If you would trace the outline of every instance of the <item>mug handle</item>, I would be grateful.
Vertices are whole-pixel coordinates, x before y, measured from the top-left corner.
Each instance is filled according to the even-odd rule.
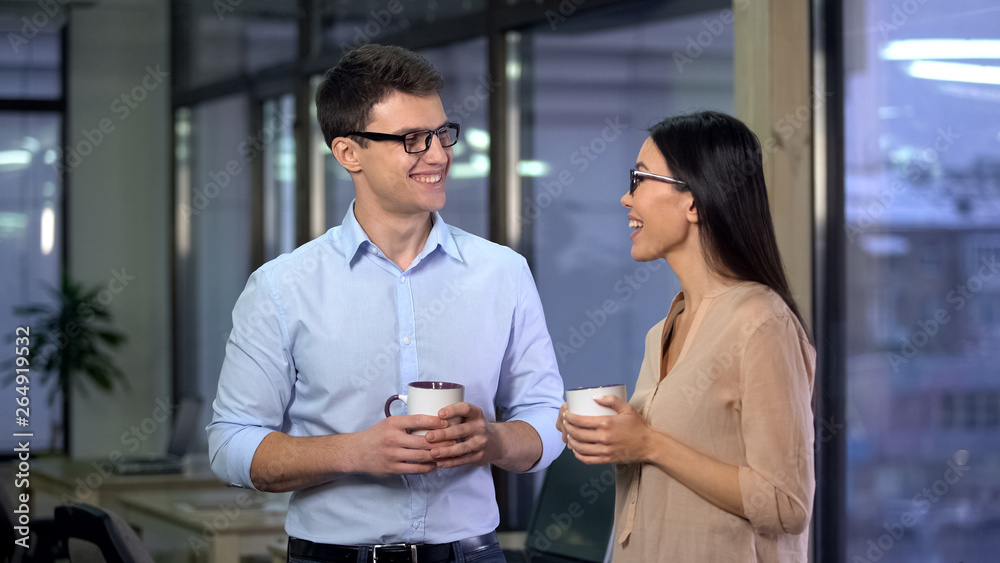
[[[390,407],[394,401],[399,400],[406,403],[406,395],[401,395],[397,394],[390,397],[386,402],[384,408],[385,417],[387,418],[391,416]]]

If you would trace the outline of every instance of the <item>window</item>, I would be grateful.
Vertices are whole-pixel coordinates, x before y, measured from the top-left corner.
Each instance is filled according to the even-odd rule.
[[[488,179],[490,169],[489,148],[491,141],[487,123],[490,84],[486,67],[486,39],[481,38],[419,52],[444,76],[445,85],[440,94],[443,106],[450,120],[461,125],[460,139],[453,149],[453,161],[447,182],[447,203],[441,213],[447,223],[484,238],[489,238]],[[313,161],[311,205],[321,213],[311,221],[313,237],[318,236],[326,230],[341,223],[354,197],[354,184],[346,170],[338,163],[327,146],[316,118],[315,104],[311,104],[311,120]],[[313,93],[322,79],[321,75],[312,79]]]
[[[325,48],[331,50],[341,49],[345,51],[369,43],[386,43],[386,38],[392,38],[417,29],[437,35],[450,32],[448,26],[454,26],[454,20],[460,17],[483,12],[487,5],[487,0],[442,0],[419,2],[408,0],[377,0],[362,2],[350,2],[344,1],[323,3],[322,11],[323,43]]]
[[[244,96],[231,96],[189,108],[181,108],[175,114],[175,171],[176,175],[177,287],[176,304],[178,328],[175,334],[179,397],[198,396],[205,399],[201,428],[208,424],[231,325],[232,309],[250,274],[251,235],[250,188],[253,164],[261,158],[269,143],[264,142],[264,130],[248,133],[248,99]],[[198,444],[207,447],[205,433],[197,433]]]
[[[293,130],[295,112],[293,95],[288,94],[278,98],[265,101],[263,108],[262,144],[264,196],[264,259],[269,260],[283,253],[291,252],[295,247],[295,182],[296,178],[295,145]]]
[[[179,74],[173,78],[180,86],[197,87],[227,79],[235,79],[246,73],[294,61],[298,52],[297,3],[267,2],[260,0],[220,0],[209,2],[182,0],[173,3],[174,49]]]
[[[63,111],[62,70],[62,18],[58,15],[44,17],[45,25],[27,30],[21,18],[33,13],[8,12],[4,7],[0,12],[0,34],[5,40],[0,52],[0,264],[0,324],[4,333],[4,352],[0,357],[6,366],[13,366],[13,349],[6,344],[20,325],[32,329],[31,319],[13,314],[15,307],[41,303],[53,303],[49,288],[59,288],[63,266],[63,183],[58,167],[61,161]],[[60,450],[64,448],[63,398],[55,389],[53,373],[48,384],[42,384],[42,374],[33,368],[30,381],[30,426],[16,431],[33,432],[33,451]],[[9,453],[17,446],[10,432],[0,438],[0,448]],[[9,368],[0,379],[13,400],[13,384],[7,385]],[[55,393],[50,403],[50,392]]]
[[[635,13],[622,14],[621,24],[595,26],[596,19],[580,14],[559,24],[554,32],[548,24],[515,38],[523,55],[519,73],[524,82],[520,104],[524,130],[521,143],[521,251],[530,258],[566,388],[619,382],[627,384],[631,395],[643,354],[645,332],[666,315],[672,297],[681,287],[664,260],[642,263],[631,260],[627,213],[619,201],[628,188],[628,175],[650,126],[669,115],[707,108],[733,113],[733,59],[732,26],[724,26],[721,33],[690,66],[678,66],[671,55],[684,52],[688,38],[703,30],[702,21],[716,14],[709,12],[668,19],[655,19]]]
[[[850,0],[844,4],[844,44],[845,265],[847,285],[846,373],[848,425],[846,471],[846,561],[971,561],[992,559],[997,548],[996,475],[992,468],[1000,464],[1000,438],[995,431],[999,385],[996,366],[1000,337],[992,299],[999,279],[993,267],[1000,253],[1000,202],[997,148],[1000,124],[995,117],[999,86],[987,77],[1000,73],[995,3],[985,0],[965,0],[947,3]],[[925,416],[937,420],[935,424],[899,427],[903,402],[894,399],[917,395],[937,398]]]

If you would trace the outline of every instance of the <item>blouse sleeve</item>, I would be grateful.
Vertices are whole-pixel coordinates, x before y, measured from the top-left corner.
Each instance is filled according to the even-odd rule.
[[[745,515],[757,532],[797,534],[804,532],[809,523],[815,486],[813,459],[814,428],[811,404],[814,376],[815,353],[811,345],[799,335],[795,321],[789,316],[780,316],[765,321],[750,335],[741,368],[742,390],[742,428],[747,464],[739,468],[739,481]]]

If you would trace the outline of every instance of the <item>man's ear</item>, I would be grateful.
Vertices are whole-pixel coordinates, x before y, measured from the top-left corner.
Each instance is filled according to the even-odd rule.
[[[331,143],[331,149],[332,153],[339,163],[349,172],[356,173],[361,171],[361,165],[358,159],[358,155],[359,145],[354,141],[346,137],[336,137]]]

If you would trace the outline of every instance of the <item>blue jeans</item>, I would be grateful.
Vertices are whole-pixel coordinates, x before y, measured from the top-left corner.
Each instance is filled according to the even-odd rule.
[[[455,555],[450,563],[507,563],[499,544],[495,544],[481,548],[471,553],[465,553],[458,547],[459,543],[455,543]]]

